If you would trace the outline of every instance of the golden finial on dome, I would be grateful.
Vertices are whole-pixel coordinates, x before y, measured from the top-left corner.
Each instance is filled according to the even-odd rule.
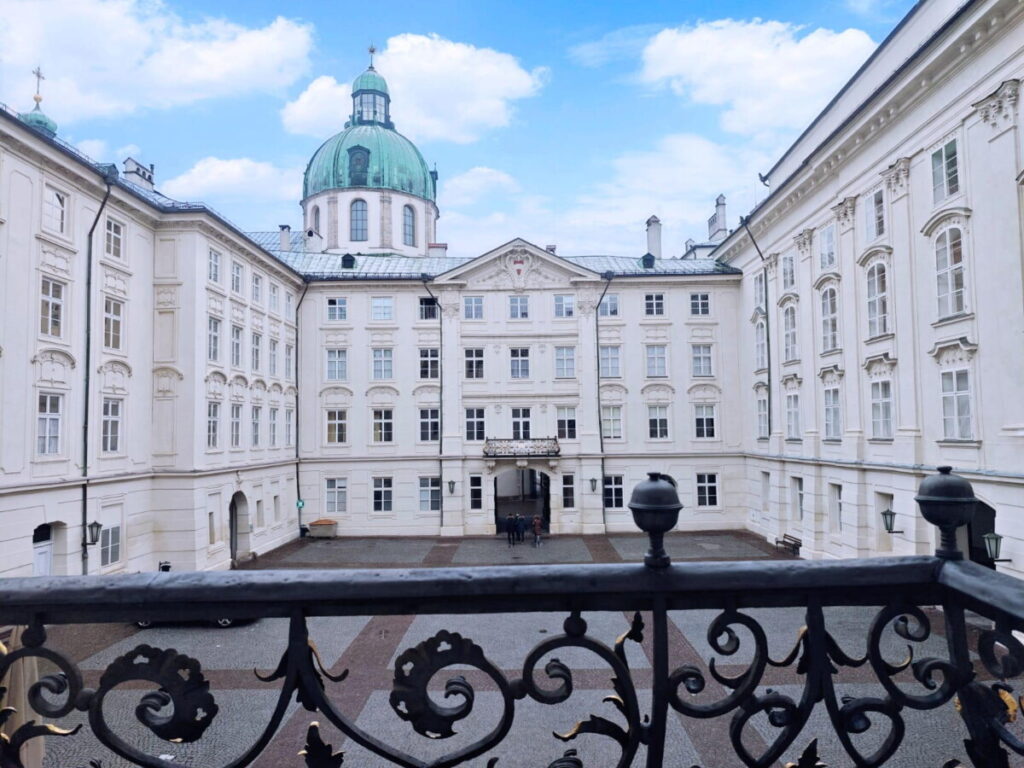
[[[36,77],[37,81],[36,91],[33,98],[38,108],[39,103],[43,100],[40,91],[41,81],[45,79],[40,66],[38,66],[31,73]]]

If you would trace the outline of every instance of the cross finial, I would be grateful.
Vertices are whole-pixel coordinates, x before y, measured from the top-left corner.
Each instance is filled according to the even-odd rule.
[[[41,102],[42,98],[40,93],[41,81],[45,79],[40,66],[38,66],[31,72],[36,78],[37,82],[35,94],[33,98],[37,104]]]
[[[368,50],[370,57],[369,69],[373,69],[373,58],[376,52],[375,46],[371,43]]]

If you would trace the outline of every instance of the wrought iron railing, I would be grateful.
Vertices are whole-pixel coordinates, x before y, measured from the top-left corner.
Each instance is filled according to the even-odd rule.
[[[947,523],[938,555],[838,561],[727,562],[668,564],[656,529],[646,564],[512,566],[400,570],[256,571],[225,573],[161,573],[98,577],[0,579],[0,622],[26,626],[21,648],[0,656],[0,682],[21,659],[45,659],[61,670],[38,681],[27,694],[37,715],[57,719],[78,709],[101,744],[134,764],[162,768],[183,765],[127,742],[107,722],[104,704],[114,689],[148,683],[154,691],[139,694],[136,718],[160,739],[190,742],[201,739],[218,714],[217,698],[197,659],[144,644],[110,663],[94,688],[86,688],[80,666],[47,645],[46,625],[140,620],[288,617],[289,637],[276,669],[257,677],[280,691],[267,727],[228,766],[239,768],[253,763],[277,733],[293,701],[331,723],[357,745],[405,768],[445,768],[485,755],[500,756],[519,707],[527,700],[554,707],[574,697],[574,671],[557,657],[573,647],[594,653],[611,675],[609,697],[619,721],[592,715],[558,739],[602,739],[611,747],[607,764],[625,768],[645,754],[647,767],[666,765],[666,725],[670,718],[729,718],[729,755],[704,766],[774,766],[782,755],[805,751],[799,765],[819,766],[808,723],[814,710],[823,709],[842,748],[857,766],[879,766],[935,733],[907,731],[907,711],[957,708],[966,754],[974,766],[1009,768],[1009,753],[1024,755],[1024,743],[1012,724],[1018,703],[1011,681],[1024,671],[1024,647],[1013,634],[1024,629],[1024,592],[1019,581],[959,558]],[[471,638],[444,630],[407,649],[396,658],[389,707],[419,735],[444,741],[474,708],[474,683],[498,690],[501,706],[490,733],[439,758],[424,761],[383,740],[343,713],[334,699],[344,700],[346,672],[330,675],[311,640],[306,620],[318,616],[452,615],[547,612],[564,612],[563,632],[537,643],[513,675],[499,668]],[[706,636],[720,663],[706,668],[670,658],[668,611],[714,609]],[[866,652],[858,657],[843,650],[826,621],[826,607],[867,606],[877,609],[866,631]],[[752,609],[798,607],[807,618],[790,652],[778,659],[769,654],[768,632],[751,614]],[[35,738],[75,738],[50,726],[27,723],[0,738],[0,767],[18,768],[18,746]],[[630,629],[616,639],[593,636],[583,613],[627,611],[634,615]],[[877,695],[852,698],[836,691],[837,672],[852,666],[872,670]],[[338,768],[342,759],[311,724],[300,765]],[[936,657],[890,660],[884,651],[894,636],[913,650],[934,635],[945,638],[945,651]],[[771,667],[789,667],[803,680],[799,696],[766,688]],[[626,646],[645,641],[653,647],[651,670],[639,674],[628,664]],[[473,669],[446,680],[443,706],[427,692],[431,678],[456,665]],[[741,637],[750,637],[749,659],[739,674],[726,674],[721,665],[741,650]],[[752,750],[749,736],[757,717],[769,723],[760,750]],[[969,631],[968,610],[991,619],[990,627]],[[581,759],[571,750],[551,765],[581,768]],[[865,733],[881,734],[866,755],[858,739]],[[531,744],[508,746],[519,754]],[[911,758],[908,765],[934,768]]]
[[[488,438],[484,441],[483,455],[487,457],[538,457],[559,456],[560,448],[557,438],[548,437],[544,438],[510,439]]]

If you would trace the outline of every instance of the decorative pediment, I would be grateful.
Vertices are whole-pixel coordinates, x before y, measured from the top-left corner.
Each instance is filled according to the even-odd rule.
[[[861,266],[865,266],[874,261],[881,261],[888,267],[891,261],[892,247],[885,245],[876,245],[869,248],[858,258],[857,263]]]
[[[289,386],[285,388],[284,393],[287,398],[295,398],[297,395],[297,389],[293,386]]]
[[[1016,79],[1005,80],[993,93],[973,105],[982,121],[996,129],[1006,128],[1015,125],[1017,120],[1016,109],[1019,96],[1020,81]]]
[[[907,192],[909,187],[909,180],[910,158],[903,157],[898,159],[891,165],[881,172],[890,200],[894,199],[901,196]]]
[[[691,400],[702,401],[718,401],[721,397],[721,391],[716,385],[708,383],[698,383],[691,386],[686,390]]]
[[[41,254],[40,261],[41,268],[46,271],[63,275],[67,275],[70,270],[70,259],[69,255],[53,248],[48,247],[44,247]]]
[[[175,395],[178,382],[183,381],[185,376],[177,369],[169,366],[162,366],[153,370],[153,383],[155,396],[166,397]]]
[[[856,197],[851,196],[844,199],[839,203],[831,208],[839,227],[840,231],[845,231],[853,227],[855,219]]]
[[[972,211],[969,207],[955,206],[940,210],[932,215],[927,221],[921,229],[921,233],[927,237],[932,236],[940,227],[955,226],[965,230]]]
[[[341,386],[330,386],[322,389],[319,394],[321,399],[327,404],[346,404],[351,401],[354,393],[349,388]]]
[[[392,386],[384,385],[376,385],[366,390],[365,397],[372,403],[392,403],[400,394],[398,389]]]
[[[116,271],[104,268],[103,273],[103,289],[105,293],[123,296],[127,296],[127,281],[124,275]]]
[[[535,288],[569,287],[578,280],[600,280],[599,274],[579,266],[522,239],[518,238],[461,265],[435,279],[435,284],[456,283],[520,292]]]
[[[172,286],[162,285],[155,288],[155,303],[157,307],[173,307],[177,305],[177,286]]]
[[[792,391],[799,389],[802,384],[802,378],[797,373],[793,372],[784,375],[781,377],[780,382],[785,390]]]
[[[621,341],[622,329],[617,326],[612,326],[610,327],[601,325],[599,329],[599,336],[600,342],[604,344],[617,343]]]
[[[63,350],[48,348],[39,351],[31,360],[37,366],[36,377],[36,382],[52,385],[62,385],[66,386],[70,384],[70,372],[76,365],[74,358]]]
[[[245,396],[249,388],[249,382],[243,375],[235,375],[230,382],[230,394],[232,399],[243,399]]]
[[[799,301],[799,294],[793,290],[789,290],[780,296],[777,303],[779,307],[783,309],[791,305],[798,305]]]
[[[620,403],[623,402],[628,394],[628,389],[623,385],[615,383],[602,384],[600,390],[602,402]]]
[[[760,307],[756,307],[749,319],[752,324],[756,324],[757,322],[762,321],[766,317],[766,313],[764,309]]]
[[[946,366],[968,363],[973,359],[978,347],[976,343],[971,342],[965,337],[945,340],[936,342],[927,354],[934,358],[939,365]]]
[[[822,382],[827,385],[838,383],[844,375],[845,371],[836,364],[834,364],[820,368],[818,374]]]
[[[675,391],[671,385],[659,383],[653,383],[645,385],[640,391],[645,400],[652,402],[670,402],[673,398]]]
[[[815,290],[820,290],[830,284],[838,286],[842,276],[837,271],[829,271],[821,274],[816,280],[813,285]]]
[[[278,383],[272,383],[269,388],[270,393],[274,395],[278,395],[283,393],[283,387]]]
[[[865,359],[863,366],[870,379],[885,379],[891,377],[896,365],[896,360],[887,352],[871,356]]]
[[[768,387],[767,382],[759,380],[753,384],[752,389],[759,395],[767,393]]]
[[[349,333],[345,331],[330,331],[325,334],[324,340],[326,345],[332,347],[347,347],[349,344]]]
[[[243,306],[232,302],[231,307],[231,318],[233,322],[240,325],[245,322],[245,310]]]
[[[213,371],[205,378],[207,397],[213,399],[219,399],[223,398],[225,388],[227,384],[226,378],[221,372]]]
[[[219,315],[223,314],[224,303],[222,298],[214,295],[208,295],[208,311],[213,314]]]
[[[251,385],[251,389],[257,392],[267,392],[267,385],[264,379],[258,378],[252,381]]]
[[[132,370],[128,364],[119,360],[112,360],[104,363],[97,368],[97,372],[101,378],[101,389],[108,392],[123,393],[127,392],[128,379],[132,377]]]
[[[435,399],[439,400],[441,392],[440,386],[432,384],[423,384],[414,388],[412,393],[414,397],[426,399]]]
[[[798,252],[802,257],[807,256],[810,252],[813,239],[813,234],[814,230],[810,228],[806,228],[794,237],[794,242],[797,248]]]

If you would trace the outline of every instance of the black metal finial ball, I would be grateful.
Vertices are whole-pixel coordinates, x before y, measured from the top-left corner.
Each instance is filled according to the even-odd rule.
[[[680,502],[675,481],[669,475],[657,472],[648,472],[648,480],[635,485],[629,504],[636,525],[649,535],[651,545],[644,561],[647,566],[653,568],[664,568],[670,565],[670,558],[664,548],[664,534],[677,525],[679,512],[683,506]]]
[[[926,477],[921,483],[915,499],[918,503],[923,517],[930,523],[938,527],[941,533],[940,544],[936,551],[937,556],[946,559],[962,559],[963,555],[956,543],[956,528],[967,524],[972,520],[977,503],[971,483],[963,477],[952,473],[952,468],[948,466],[937,467],[938,474]]]

